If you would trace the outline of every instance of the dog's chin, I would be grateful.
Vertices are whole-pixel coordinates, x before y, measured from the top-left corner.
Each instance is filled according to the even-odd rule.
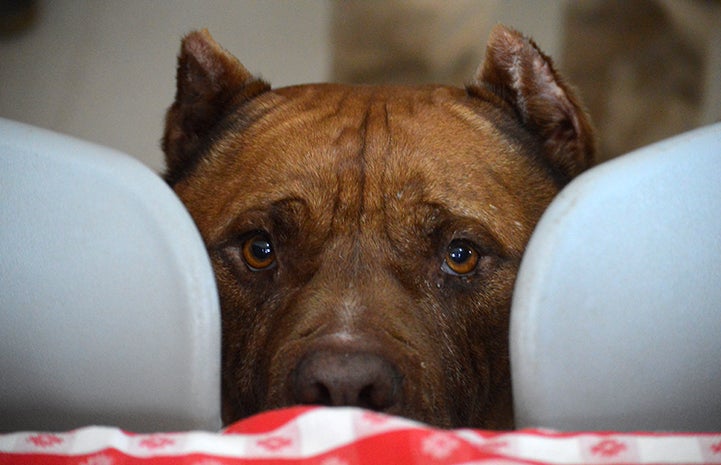
[[[358,371],[371,370],[370,380],[373,370],[392,370],[382,358],[379,362],[375,355],[342,353],[337,356],[321,351],[306,351],[297,357],[288,355],[294,351],[286,348],[276,352],[271,359],[280,362],[273,366],[266,364],[268,372],[253,370],[253,379],[246,377],[241,383],[227,386],[235,395],[225,397],[223,423],[228,424],[257,413],[300,405],[332,407],[356,407],[384,414],[402,417],[441,428],[475,427],[487,429],[511,429],[510,389],[500,388],[500,394],[496,393],[500,402],[490,400],[491,388],[486,380],[476,374],[469,376],[459,385],[450,386],[442,381],[463,377],[457,368],[455,375],[449,375],[439,363],[424,363],[422,368],[402,369],[390,376],[390,384],[379,383],[378,392],[371,383],[360,387],[357,397],[351,398],[351,394],[329,392],[332,388],[323,385],[325,370],[338,370],[337,364],[346,359],[350,359],[348,370],[341,368],[335,374],[331,372],[328,376],[337,378],[358,379]],[[467,395],[454,397],[450,392],[463,392]],[[252,383],[256,383],[254,389],[247,389]]]
[[[300,405],[318,405],[332,407],[351,406],[390,415],[399,416],[440,427],[448,428],[463,422],[452,414],[452,409],[446,402],[446,388],[441,382],[445,375],[439,361],[420,362],[419,352],[403,345],[397,340],[380,340],[370,337],[365,332],[358,335],[346,334],[334,334],[290,341],[281,345],[270,358],[267,387],[262,405],[264,410]]]
[[[489,416],[482,416],[478,418],[473,418],[463,414],[467,414],[475,408],[469,405],[466,412],[453,412],[452,408],[444,404],[415,406],[399,405],[380,411],[363,406],[345,405],[333,405],[310,403],[299,403],[285,397],[279,397],[271,394],[264,400],[258,401],[253,409],[237,410],[237,404],[224,404],[223,413],[223,423],[227,425],[263,412],[299,406],[314,406],[330,408],[339,408],[354,407],[363,409],[383,415],[395,416],[444,429],[467,427],[494,430],[509,430],[513,428],[513,422],[508,418],[511,417],[510,408],[503,408],[496,412],[489,412]]]

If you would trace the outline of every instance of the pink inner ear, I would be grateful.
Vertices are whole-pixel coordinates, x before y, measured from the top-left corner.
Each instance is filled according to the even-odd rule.
[[[163,149],[166,155],[166,180],[172,183],[193,167],[200,155],[197,150],[208,136],[212,128],[227,114],[240,104],[254,98],[271,88],[267,83],[252,76],[235,57],[221,47],[206,30],[191,32],[183,40],[177,68],[177,88],[175,101],[167,111]]]
[[[242,84],[253,77],[249,71],[233,56],[219,45],[212,37],[207,30],[204,30],[192,32],[185,37],[182,44],[181,59],[185,56],[191,56],[203,71],[209,83],[216,83],[216,81],[225,80],[230,81],[226,83],[217,83],[229,86]]]
[[[566,93],[558,84],[553,71],[546,60],[544,60],[540,55],[533,57],[533,75],[536,79],[543,94],[550,94],[549,99],[556,100],[568,100]]]
[[[507,86],[515,97],[517,109],[525,120],[536,124],[541,127],[572,117],[574,109],[565,90],[559,85],[557,75],[553,69],[549,59],[541,52],[533,42],[514,31],[503,28],[498,28],[494,32],[492,45],[497,66],[505,67],[508,78]],[[554,115],[554,110],[559,111]]]
[[[571,137],[580,129],[577,114],[580,110],[574,106],[564,88],[559,85],[558,78],[549,63],[541,55],[533,56],[530,78],[534,81],[534,93],[527,98],[534,100],[537,116],[530,114],[528,118],[534,118],[539,127],[549,126],[549,132],[557,139],[561,133]]]
[[[192,56],[203,70],[208,74],[211,79],[217,78],[222,72],[220,65],[214,57],[213,52],[210,46],[199,33],[188,37],[183,43],[183,53]]]
[[[554,68],[551,60],[532,41],[514,30],[498,25],[492,32],[487,51],[486,59],[474,85],[481,93],[490,91],[512,106],[526,127],[543,139],[546,158],[564,180],[568,180],[591,165],[596,150],[591,127],[573,92],[568,88]]]

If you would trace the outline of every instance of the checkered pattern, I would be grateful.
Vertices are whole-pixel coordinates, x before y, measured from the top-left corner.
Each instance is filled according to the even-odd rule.
[[[511,432],[495,432],[465,429],[451,431],[435,429],[409,420],[351,408],[302,407],[269,412],[236,423],[220,433],[201,432],[134,434],[108,427],[90,427],[63,433],[26,432],[0,435],[0,464],[7,465],[38,463],[72,465],[179,464],[183,465],[284,464],[350,465],[355,464],[539,464],[721,464],[721,434],[684,434],[562,433],[540,430],[526,430]]]

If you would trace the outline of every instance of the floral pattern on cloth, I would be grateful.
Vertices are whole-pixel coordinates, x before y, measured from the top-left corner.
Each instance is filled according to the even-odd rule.
[[[318,465],[391,464],[395,465],[546,464],[721,464],[721,434],[623,433],[565,433],[543,430],[525,430],[509,432],[495,432],[469,429],[441,430],[406,419],[350,408],[298,407],[263,413],[239,422],[218,433],[196,431],[175,433],[135,434],[109,427],[89,427],[61,433],[27,432],[0,435],[0,465],[8,465],[40,463],[50,465],[122,465],[139,464],[222,465],[309,464]]]

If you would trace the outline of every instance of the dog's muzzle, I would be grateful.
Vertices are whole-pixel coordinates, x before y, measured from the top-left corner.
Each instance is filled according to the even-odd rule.
[[[380,411],[386,411],[401,403],[402,389],[402,376],[394,365],[383,357],[370,352],[322,349],[308,352],[300,361],[291,374],[292,394],[296,403],[332,406],[355,406]]]

